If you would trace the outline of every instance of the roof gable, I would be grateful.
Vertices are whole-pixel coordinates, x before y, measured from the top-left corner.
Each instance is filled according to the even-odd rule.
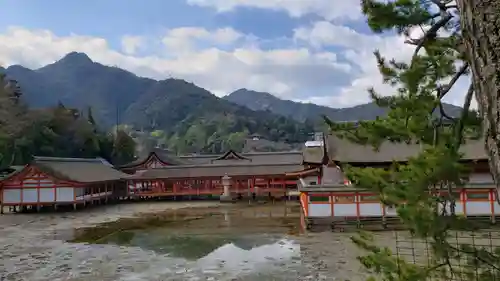
[[[224,154],[219,157],[212,160],[211,159],[211,163],[214,163],[215,161],[232,160],[241,160],[252,161],[251,159],[244,156],[238,153],[231,149]]]
[[[107,161],[101,158],[68,158],[46,157],[34,157],[34,159],[30,165],[34,166],[42,171],[59,179],[82,183],[93,183],[120,180],[129,176],[117,170]]]
[[[237,154],[249,159],[249,161],[255,164],[259,163],[264,164],[302,164],[303,158],[302,151],[286,151],[282,152],[249,152],[245,153]],[[197,165],[211,164],[217,159],[223,158],[223,157],[227,152],[223,155],[209,154],[199,154],[179,156],[179,158],[193,165],[199,164]],[[227,161],[228,164],[231,161]]]
[[[164,166],[177,165],[181,165],[190,164],[184,159],[182,159],[176,156],[169,152],[159,148],[155,148],[146,155],[135,160],[127,164],[121,166],[118,168],[135,168],[147,165],[149,163],[156,161],[160,163]]]

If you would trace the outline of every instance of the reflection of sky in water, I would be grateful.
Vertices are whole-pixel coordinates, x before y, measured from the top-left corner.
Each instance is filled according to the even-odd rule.
[[[217,270],[222,270],[226,272],[231,272],[232,275],[236,276],[242,273],[254,270],[258,271],[263,270],[272,263],[286,262],[294,257],[300,257],[300,246],[288,240],[283,240],[274,243],[255,247],[249,250],[245,250],[238,247],[232,243],[223,245],[196,262],[204,271],[217,268]]]
[[[219,276],[224,275],[224,280],[242,276],[275,271],[285,264],[296,263],[300,258],[300,245],[291,240],[276,236],[264,235],[225,236],[209,235],[175,235],[152,231],[139,231],[123,235],[129,239],[125,241],[111,237],[108,242],[112,244],[120,244],[153,251],[158,258],[164,260],[163,266],[159,264],[151,264],[147,273],[134,274],[122,280],[140,280],[146,276],[156,275],[160,276],[174,274],[181,274],[186,277],[191,276],[208,275]]]

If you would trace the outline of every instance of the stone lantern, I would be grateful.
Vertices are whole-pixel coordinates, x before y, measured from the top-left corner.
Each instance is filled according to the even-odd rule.
[[[232,178],[226,174],[222,177],[222,179],[221,180],[223,188],[223,193],[221,196],[221,201],[231,201],[232,199],[230,191],[230,188],[232,184]]]

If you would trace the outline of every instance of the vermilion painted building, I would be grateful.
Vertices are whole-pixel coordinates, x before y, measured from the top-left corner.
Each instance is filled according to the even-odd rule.
[[[25,208],[29,207],[38,209],[43,206],[52,206],[71,205],[75,208],[79,205],[91,204],[95,202],[107,201],[109,199],[116,199],[124,195],[126,189],[123,179],[128,176],[115,168],[103,159],[59,158],[50,157],[35,157],[31,163],[14,171],[2,179],[0,183],[0,209],[3,213],[3,206],[10,206],[16,208]]]
[[[396,210],[381,204],[376,193],[366,190],[362,190],[351,185],[345,178],[337,165],[346,164],[363,167],[388,167],[394,161],[403,163],[407,161],[409,157],[416,156],[422,149],[420,145],[403,144],[386,142],[376,152],[372,147],[359,145],[333,136],[327,136],[327,145],[320,149],[316,149],[315,153],[320,154],[317,158],[323,159],[321,167],[311,167],[298,174],[299,180],[298,185],[300,193],[300,200],[306,223],[310,226],[317,224],[329,225],[340,220],[361,221],[365,219],[376,218],[384,219],[396,216]],[[497,214],[500,214],[500,205],[497,201],[496,188],[490,173],[482,141],[473,141],[462,146],[463,160],[471,169],[470,179],[463,186],[454,188],[454,195],[456,199],[455,213],[470,216],[483,216],[488,217],[494,222]],[[321,181],[315,179],[321,174]],[[444,194],[448,191],[438,191]]]
[[[226,175],[231,178],[231,193],[235,195],[254,195],[273,194],[286,195],[287,189],[296,188],[296,177],[287,175],[288,172],[299,171],[303,169],[303,155],[301,151],[287,152],[249,153],[241,154],[231,150],[221,155],[208,155],[176,156],[169,154],[162,154],[157,151],[149,154],[148,156],[122,167],[124,171],[133,174],[128,180],[128,190],[129,196],[154,197],[185,195],[195,196],[202,195],[221,195],[223,190],[221,180]],[[154,167],[149,169],[143,167]]]

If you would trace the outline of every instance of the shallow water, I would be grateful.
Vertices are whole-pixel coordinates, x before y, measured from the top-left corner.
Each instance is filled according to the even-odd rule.
[[[163,265],[159,268],[152,268],[145,264],[146,272],[141,272],[136,268],[122,280],[140,280],[153,277],[163,280],[196,280],[200,278],[218,280],[232,280],[236,278],[243,280],[294,280],[301,266],[300,245],[294,238],[300,231],[298,207],[279,204],[255,206],[241,205],[231,205],[213,208],[188,209],[168,211],[153,215],[146,215],[138,219],[125,219],[109,224],[79,230],[72,240],[94,244],[103,244],[109,247],[113,245],[136,249],[153,254],[162,260]]]
[[[199,203],[197,208],[178,209],[189,205],[165,202],[133,205],[109,206],[72,213],[36,214],[25,215],[21,214],[0,216],[0,276],[0,280],[31,280],[35,281],[50,280],[203,280],[346,280],[363,280],[356,277],[362,273],[359,264],[355,261],[356,251],[346,235],[318,234],[306,234],[301,231],[298,205],[269,204],[263,205],[220,205],[213,203]]]

